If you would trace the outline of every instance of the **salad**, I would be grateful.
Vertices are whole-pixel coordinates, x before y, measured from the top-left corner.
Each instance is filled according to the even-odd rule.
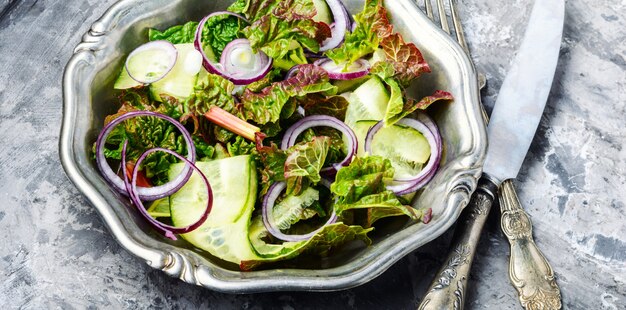
[[[429,223],[432,210],[413,208],[410,202],[435,174],[442,154],[442,142],[437,126],[425,111],[433,102],[453,100],[451,93],[439,90],[419,100],[407,97],[405,90],[430,68],[417,47],[394,32],[382,0],[366,0],[362,11],[351,17],[340,0],[237,0],[225,11],[212,13],[198,22],[192,21],[163,30],[149,29],[148,42],[134,49],[127,57],[114,86],[119,95],[120,110],[105,119],[104,127],[94,145],[95,160],[103,176],[115,190],[130,198],[135,208],[156,231],[171,239],[182,238],[219,259],[239,265],[241,270],[250,270],[264,264],[291,259],[303,253],[326,255],[332,249],[356,240],[371,244],[369,234],[384,218],[403,217],[412,222]]]

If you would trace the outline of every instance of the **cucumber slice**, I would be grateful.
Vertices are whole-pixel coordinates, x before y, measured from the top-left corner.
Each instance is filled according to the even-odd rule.
[[[193,44],[179,44],[175,45],[178,52],[176,63],[170,72],[162,79],[150,85],[150,90],[153,98],[158,101],[162,101],[159,95],[164,94],[183,100],[190,96],[194,89],[198,75],[202,68],[202,56],[195,48]]]
[[[117,79],[114,84],[114,89],[118,89],[119,90],[133,88],[138,87],[143,85],[144,84],[140,83],[132,78],[128,73],[125,66],[123,66],[123,67],[118,78]]]
[[[317,13],[313,18],[314,21],[318,22],[322,22],[328,25],[330,25],[333,21],[333,16],[325,0],[313,0],[314,5],[317,12]]]
[[[390,160],[395,170],[395,178],[406,178],[414,176],[421,171],[423,164],[427,162],[430,156],[430,145],[424,136],[418,131],[410,127],[399,125],[395,125],[388,127],[384,127],[374,136],[371,149],[372,155],[378,155]],[[359,144],[357,156],[364,156],[365,154],[363,146],[365,138],[369,129],[377,123],[377,121],[364,121],[357,122],[354,128]]]
[[[335,80],[331,83],[334,85],[338,87],[337,93],[341,94],[346,92],[350,92],[353,91],[362,84],[370,78],[366,76],[367,77],[356,78],[358,79],[346,80]]]
[[[354,126],[357,121],[364,120],[382,120],[385,115],[390,96],[383,82],[378,77],[374,76],[357,88],[350,96],[348,100],[350,103],[346,112],[346,116],[345,123],[352,127]]]
[[[238,264],[242,261],[258,259],[248,239],[248,233],[251,216],[256,200],[257,180],[254,162],[251,156],[246,155],[205,162],[196,162],[197,166],[205,175],[209,181],[213,190],[213,208],[205,223],[195,230],[181,236],[195,246],[208,252],[221,259]],[[171,216],[173,224],[177,226],[186,226],[197,220],[201,215],[206,204],[206,189],[200,177],[195,173],[179,192],[171,196],[170,203]],[[183,168],[185,164],[174,164],[170,169],[169,173],[170,177],[175,177]]]

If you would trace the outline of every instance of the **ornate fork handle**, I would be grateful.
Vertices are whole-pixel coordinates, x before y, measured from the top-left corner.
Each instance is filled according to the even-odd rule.
[[[475,193],[470,202],[461,215],[450,246],[451,250],[444,265],[439,271],[423,299],[418,309],[423,310],[434,309],[438,310],[463,309],[465,297],[465,290],[473,259],[482,230],[490,211],[497,189],[495,185],[489,181],[481,179]]]
[[[502,212],[501,223],[502,230],[509,240],[510,246],[510,256],[509,275],[511,282],[518,292],[520,301],[524,309],[561,309],[561,297],[559,288],[556,283],[552,268],[533,240],[532,233],[532,226],[529,216],[522,208],[511,180],[507,180],[501,185],[499,199]]]

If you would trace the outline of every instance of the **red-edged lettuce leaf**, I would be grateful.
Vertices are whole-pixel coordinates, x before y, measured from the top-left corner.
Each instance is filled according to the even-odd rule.
[[[261,50],[275,60],[275,66],[288,70],[294,65],[307,63],[303,48],[317,52],[321,43],[331,35],[330,27],[323,23],[316,22],[312,19],[317,13],[312,0],[285,0],[281,1],[273,0],[240,0],[230,7],[231,11],[243,14],[251,20],[251,25],[241,31],[250,40],[252,48]]]
[[[347,32],[344,43],[340,46],[327,52],[326,55],[337,63],[352,63],[365,56],[372,53],[378,49],[381,40],[391,35],[393,31],[393,27],[388,18],[387,11],[383,5],[382,0],[366,0],[364,10],[353,17],[358,25],[353,32]]]
[[[437,90],[431,95],[423,98],[419,101],[410,98],[406,100],[406,101],[402,110],[402,113],[398,114],[386,121],[386,125],[390,126],[394,124],[400,120],[408,116],[412,113],[417,110],[424,110],[434,103],[439,101],[446,100],[452,100],[454,99],[451,93],[441,90]]]
[[[301,107],[306,111],[306,115],[329,115],[341,120],[345,119],[346,113],[349,103],[345,97],[337,95],[331,96],[326,96],[319,94],[312,94],[298,100]]]
[[[386,191],[384,181],[390,181],[393,177],[394,173],[394,169],[388,159],[378,156],[368,156],[366,157],[356,157],[349,166],[341,168],[338,172],[335,181],[331,186],[331,192],[336,195],[338,204],[351,204],[356,202],[366,196],[381,193]]]
[[[300,97],[315,93],[331,94],[335,92],[337,88],[331,84],[327,72],[323,69],[317,66],[311,65],[302,65],[295,76],[280,82],[277,82],[257,93],[253,92],[248,89],[241,95],[241,100],[244,116],[247,120],[251,120],[258,124],[276,123],[280,118],[283,108],[292,97]]]
[[[296,144],[288,150],[288,156],[285,163],[284,176],[287,181],[287,195],[298,195],[312,183],[315,184],[321,180],[320,171],[325,163],[330,145],[330,137],[315,137],[309,142],[305,142]]]
[[[412,43],[406,43],[400,34],[395,33],[382,39],[381,43],[381,47],[385,53],[387,60],[394,68],[394,78],[398,79],[403,86],[408,86],[412,80],[418,77],[423,73],[431,72],[430,68],[419,49]]]
[[[240,116],[241,114],[237,108],[232,94],[235,87],[232,82],[216,74],[208,74],[197,81],[192,94],[185,103],[186,112],[198,116],[200,116],[208,112],[211,107],[216,106],[234,115]]]
[[[261,147],[257,147],[259,156],[259,163],[260,161],[259,170],[261,188],[259,192],[259,197],[260,197],[266,194],[270,186],[276,182],[285,181],[285,164],[287,157],[287,153],[279,148],[275,143],[271,143],[270,146]]]

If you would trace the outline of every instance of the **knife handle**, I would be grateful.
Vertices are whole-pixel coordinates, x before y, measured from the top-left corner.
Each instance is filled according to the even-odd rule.
[[[502,213],[501,220],[502,230],[509,240],[510,246],[510,254],[509,277],[511,282],[518,292],[521,305],[526,309],[561,309],[561,297],[560,290],[555,280],[553,270],[549,263],[536,245],[532,236],[532,226],[529,216],[522,208],[511,180],[506,180],[501,184],[499,199]]]
[[[431,284],[418,309],[423,310],[448,310],[452,309],[456,310],[463,309],[465,298],[465,291],[473,259],[482,230],[487,218],[497,191],[497,186],[485,178],[481,178],[477,188],[472,196],[468,205],[462,213],[458,221],[447,258]]]

